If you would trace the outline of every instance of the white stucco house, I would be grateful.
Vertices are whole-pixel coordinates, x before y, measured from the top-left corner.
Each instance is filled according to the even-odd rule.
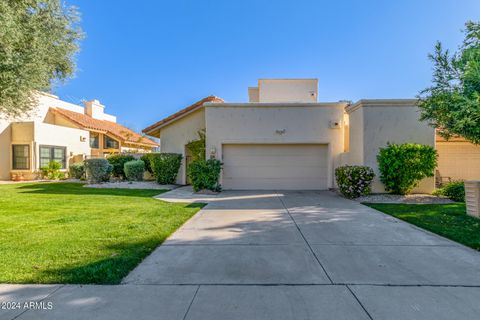
[[[206,133],[206,157],[220,159],[224,164],[221,180],[224,189],[327,189],[335,186],[334,168],[346,164],[371,166],[377,175],[373,185],[373,192],[383,192],[384,188],[378,179],[378,169],[376,159],[379,149],[389,143],[418,143],[436,147],[439,153],[439,163],[437,175],[445,179],[480,179],[480,148],[460,139],[445,142],[435,134],[435,130],[424,122],[418,121],[419,114],[415,99],[361,100],[355,103],[345,102],[318,102],[318,79],[260,79],[257,87],[248,88],[249,101],[245,103],[228,103],[215,96],[210,96],[142,130],[148,135],[160,138],[162,152],[180,153],[185,156],[176,182],[186,184],[186,168],[189,158],[185,145],[189,142],[198,138],[197,132],[203,129]],[[428,178],[421,182],[415,192],[432,192],[435,186],[435,178]]]
[[[28,116],[16,119],[0,118],[0,180],[10,180],[19,177],[23,180],[30,180],[39,178],[39,169],[52,161],[56,161],[61,164],[62,170],[66,171],[71,163],[91,157],[103,157],[107,155],[127,151],[148,152],[159,145],[155,142],[117,123],[116,117],[104,112],[105,107],[97,100],[86,101],[83,106],[62,101],[56,96],[45,93],[37,93],[37,105]]]

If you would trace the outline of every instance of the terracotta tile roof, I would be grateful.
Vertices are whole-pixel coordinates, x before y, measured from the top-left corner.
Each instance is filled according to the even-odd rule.
[[[59,108],[49,108],[55,113],[63,117],[81,127],[87,130],[91,130],[103,132],[108,134],[119,140],[124,144],[140,145],[152,147],[158,146],[158,144],[151,140],[121,125],[111,121],[95,119],[87,115]]]
[[[216,96],[209,96],[205,98],[204,98],[185,108],[159,121],[148,127],[142,130],[142,132],[147,133],[147,134],[160,127],[186,114],[202,107],[204,103],[211,102],[218,103],[222,103],[225,101],[224,100]]]

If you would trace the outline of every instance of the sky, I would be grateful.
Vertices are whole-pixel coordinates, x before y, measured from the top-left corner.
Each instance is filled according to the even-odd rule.
[[[106,112],[117,116],[117,122],[139,131],[151,124],[209,95],[216,95],[229,102],[247,102],[247,86],[256,86],[258,78],[319,78],[319,101],[357,100],[371,98],[412,98],[431,81],[432,65],[427,56],[438,39],[451,50],[457,49],[463,38],[462,29],[467,20],[480,21],[480,0],[404,0],[400,1],[308,0],[189,0],[101,0],[65,0],[67,4],[77,6],[82,16],[81,26],[86,34],[76,59],[78,69],[74,78],[52,90],[62,99],[80,105],[82,100],[99,99],[106,107]]]

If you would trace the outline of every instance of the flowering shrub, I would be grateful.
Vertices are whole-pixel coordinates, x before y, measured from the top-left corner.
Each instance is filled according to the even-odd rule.
[[[375,175],[373,171],[370,167],[364,166],[347,166],[349,165],[336,168],[335,173],[337,184],[341,193],[347,198],[356,198],[360,196],[369,194],[371,191],[371,183]]]

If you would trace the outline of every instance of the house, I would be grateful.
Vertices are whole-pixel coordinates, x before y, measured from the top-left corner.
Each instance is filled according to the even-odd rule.
[[[148,152],[159,145],[155,142],[138,134],[127,128],[116,123],[116,117],[104,112],[104,106],[97,100],[87,101],[83,107],[60,100],[57,96],[44,93],[37,93],[37,106],[28,117],[20,119],[0,119],[0,180],[10,179],[14,176],[20,176],[26,180],[38,178],[39,169],[53,160],[60,162],[63,170],[67,170],[70,164],[91,157],[103,157],[109,154],[128,151],[137,152]]]
[[[355,103],[345,102],[318,102],[318,79],[260,79],[257,87],[248,88],[249,103],[226,103],[221,98],[210,96],[144,129],[142,132],[161,139],[161,152],[181,153],[185,157],[176,182],[186,184],[186,172],[189,156],[185,146],[188,142],[197,139],[199,130],[206,130],[206,158],[218,158],[224,163],[221,181],[223,189],[327,189],[335,186],[334,169],[341,165],[365,165],[373,168],[377,175],[372,186],[373,192],[385,192],[380,182],[376,157],[380,148],[390,143],[418,143],[437,147],[439,154],[438,175],[446,179],[480,179],[480,148],[462,140],[445,141],[436,136],[435,130],[424,122],[418,121],[419,114],[415,99],[361,100]],[[422,181],[415,191],[429,193],[435,188],[435,178],[427,178]]]

